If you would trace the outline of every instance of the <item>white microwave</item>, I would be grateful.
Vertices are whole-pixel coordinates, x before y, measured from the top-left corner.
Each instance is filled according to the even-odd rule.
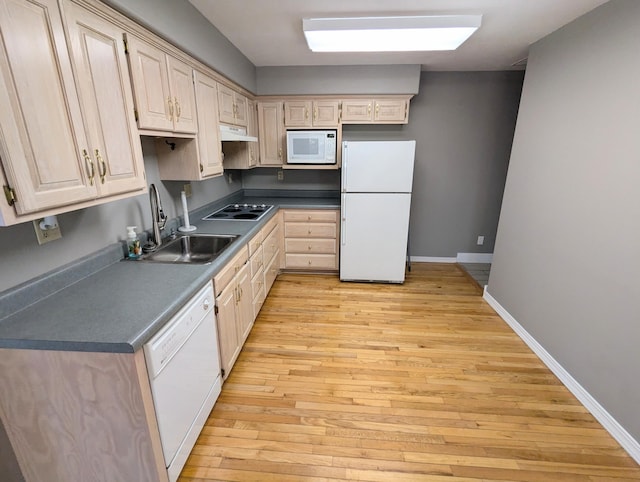
[[[287,164],[336,164],[337,160],[337,130],[286,130]]]

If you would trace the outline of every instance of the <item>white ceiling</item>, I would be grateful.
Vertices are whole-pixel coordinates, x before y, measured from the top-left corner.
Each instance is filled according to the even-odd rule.
[[[256,66],[346,65],[405,64],[421,64],[423,70],[505,70],[527,56],[529,45],[608,0],[344,0],[189,0],[193,5]],[[313,53],[308,49],[302,30],[302,19],[318,17],[404,15],[483,14],[482,27],[455,52],[369,53]]]

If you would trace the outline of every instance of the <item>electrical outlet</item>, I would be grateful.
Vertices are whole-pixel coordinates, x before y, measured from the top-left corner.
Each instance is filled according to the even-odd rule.
[[[277,180],[279,181],[283,181],[284,177],[284,175],[283,170],[278,170],[277,173]]]
[[[40,225],[44,220],[41,218],[33,221],[34,228],[39,245],[41,245],[60,238],[62,237],[59,224],[54,227],[47,229],[42,229]]]
[[[484,243],[484,236],[478,236],[477,239],[477,245],[483,245]]]
[[[188,183],[183,185],[183,191],[185,192],[185,196],[188,198],[192,196],[192,188],[191,183]]]

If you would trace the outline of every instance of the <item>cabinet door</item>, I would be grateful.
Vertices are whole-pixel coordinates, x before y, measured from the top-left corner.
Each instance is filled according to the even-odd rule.
[[[149,45],[133,36],[128,36],[128,45],[130,68],[138,116],[138,125],[140,129],[145,129],[173,131],[173,102],[170,91],[165,53],[158,49]]]
[[[388,100],[376,100],[374,103],[374,122],[387,123],[407,123],[408,105],[408,100],[398,100],[390,99]]]
[[[342,100],[342,123],[370,123],[374,117],[372,115],[373,111],[373,100],[363,99],[356,100]]]
[[[248,99],[244,96],[240,94],[234,92],[235,124],[245,127],[247,126],[247,105]]]
[[[236,318],[240,334],[240,344],[243,344],[253,325],[254,318],[252,294],[251,278],[250,274],[249,263],[247,263],[237,272],[236,279],[237,287],[239,295],[238,303],[236,307]]]
[[[99,194],[105,196],[144,189],[146,185],[140,138],[135,123],[133,97],[129,78],[126,58],[122,44],[122,30],[110,23],[72,3],[68,2],[65,6],[74,64],[78,77],[78,84],[90,140],[91,154],[96,162],[99,178],[97,182]]]
[[[314,101],[313,106],[313,125],[316,127],[334,127],[338,126],[339,120],[339,102],[326,100],[327,101]]]
[[[260,165],[267,166],[279,166],[283,164],[284,154],[284,134],[283,111],[283,102],[258,102],[258,109],[259,138],[260,150]]]
[[[218,340],[220,352],[221,366],[225,373],[225,378],[228,377],[232,367],[241,349],[241,343],[236,318],[236,285],[232,282],[217,299],[216,303],[218,308],[217,318],[218,336]]]
[[[284,102],[284,121],[285,127],[312,127],[312,117],[311,113],[312,109],[312,102],[301,100],[299,101],[288,101]]]
[[[247,101],[247,132],[249,136],[259,137],[257,103],[254,101]],[[250,167],[254,167],[258,165],[260,157],[259,154],[259,142],[248,142],[249,157],[248,162]]]
[[[203,178],[219,175],[223,173],[221,144],[219,136],[218,110],[217,99],[217,86],[215,81],[209,77],[199,72],[194,72],[195,84],[197,103],[198,135],[197,135],[199,159],[199,169]]]
[[[0,119],[2,163],[9,183],[16,193],[17,200],[14,206],[18,215],[92,199],[96,194],[95,178],[98,170],[89,155],[89,148],[84,129],[80,107],[61,19],[56,0],[7,0],[0,3]]]
[[[234,91],[227,87],[221,84],[218,84],[218,100],[219,116],[220,122],[230,124],[235,124],[235,114]]]
[[[173,103],[172,107],[174,124],[174,132],[187,133],[197,133],[197,125],[192,68],[186,64],[168,55],[167,60],[169,76],[169,85]]]

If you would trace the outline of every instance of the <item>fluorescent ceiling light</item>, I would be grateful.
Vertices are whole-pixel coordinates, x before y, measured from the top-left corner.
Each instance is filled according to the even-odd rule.
[[[367,52],[455,50],[477,30],[481,23],[482,15],[451,15],[447,16],[376,17],[303,19],[303,30],[310,49],[315,52]]]

